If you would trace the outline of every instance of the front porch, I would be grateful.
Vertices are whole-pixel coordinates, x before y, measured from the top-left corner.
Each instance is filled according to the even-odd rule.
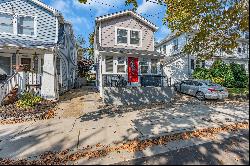
[[[104,51],[99,51],[99,60],[97,64],[97,87],[99,88],[100,94],[105,104],[122,105],[147,104],[151,102],[169,102],[174,94],[172,87],[171,79],[163,75],[163,67],[161,63],[164,57],[161,55],[155,54],[155,52],[151,52],[139,51],[138,50],[133,53],[120,52]]]
[[[17,47],[9,46],[0,48],[0,72],[1,78],[0,99],[1,102],[6,96],[8,94],[15,88],[17,88],[19,94],[25,91],[31,91],[38,95],[43,97],[47,99],[57,99],[57,93],[56,74],[56,66],[55,57],[52,49],[30,48],[23,48]]]

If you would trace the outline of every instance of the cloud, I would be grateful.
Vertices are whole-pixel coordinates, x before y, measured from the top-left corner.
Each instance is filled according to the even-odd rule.
[[[52,7],[58,10],[63,13],[69,13],[70,11],[70,5],[71,7],[70,2],[69,0],[64,1],[66,0],[53,0],[51,4]]]
[[[166,25],[162,25],[158,31],[157,30],[155,37],[156,35],[156,41],[159,42],[163,39],[168,35],[172,32],[171,31]]]
[[[162,11],[163,8],[165,11],[165,7],[161,5],[147,1],[148,0],[143,0],[142,4],[138,6],[137,12],[141,14],[146,14],[144,13],[150,14],[154,14],[155,12]]]
[[[94,0],[90,1],[90,0],[85,4],[81,3],[77,0],[73,0],[73,6],[76,6],[74,7],[79,8],[87,10],[91,9],[93,13],[94,10],[95,16],[96,17],[102,15],[107,14],[109,10],[113,9],[114,10],[120,10],[121,7],[124,6],[124,1],[122,0]]]

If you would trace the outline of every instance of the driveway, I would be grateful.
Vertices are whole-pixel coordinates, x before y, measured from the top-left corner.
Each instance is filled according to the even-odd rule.
[[[99,98],[91,97],[91,93],[87,93],[88,97],[78,96],[80,98],[87,100],[87,107],[82,106],[72,105],[65,110],[58,110],[59,114],[56,118],[47,120],[10,125],[0,125],[0,158],[10,158],[17,159],[24,158],[41,154],[47,151],[61,151],[67,149],[75,150],[88,147],[97,148],[103,146],[110,146],[137,138],[142,139],[164,135],[172,133],[203,128],[213,127],[245,121],[249,121],[249,106],[248,102],[235,102],[227,101],[218,103],[214,102],[199,102],[193,98],[182,96],[178,96],[172,103],[161,105],[153,105],[142,108],[136,107],[113,108],[101,106]],[[70,115],[70,111],[74,111],[75,107],[81,110],[75,114]],[[70,106],[70,100],[66,102]],[[94,107],[89,107],[90,103]],[[85,111],[84,108],[90,108]],[[89,99],[93,100],[88,103]],[[85,104],[85,102],[79,104]]]

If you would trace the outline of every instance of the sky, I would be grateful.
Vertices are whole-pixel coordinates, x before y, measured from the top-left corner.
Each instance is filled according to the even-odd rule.
[[[132,6],[125,6],[125,0],[88,0],[87,4],[82,4],[77,1],[79,0],[41,0],[46,4],[60,11],[63,15],[66,20],[71,22],[73,26],[74,32],[76,36],[83,36],[88,45],[88,35],[94,31],[94,23],[95,17],[128,9],[132,9]],[[152,2],[157,0],[138,0],[138,6],[137,13],[141,15],[159,27],[158,31],[155,34],[156,41],[159,41],[166,37],[171,31],[164,25],[162,20],[166,11],[166,7]]]

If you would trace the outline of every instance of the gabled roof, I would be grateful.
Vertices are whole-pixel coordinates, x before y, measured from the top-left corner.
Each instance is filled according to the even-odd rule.
[[[60,14],[61,13],[57,10],[47,5],[39,0],[29,0],[31,1],[39,6],[40,6],[51,12],[56,15],[56,14]]]
[[[100,22],[100,21],[109,19],[122,16],[125,15],[130,15],[140,20],[150,27],[156,31],[158,28],[157,26],[148,20],[146,19],[142,16],[131,10],[126,10],[118,12],[105,15],[97,17],[96,18],[96,22]]]

